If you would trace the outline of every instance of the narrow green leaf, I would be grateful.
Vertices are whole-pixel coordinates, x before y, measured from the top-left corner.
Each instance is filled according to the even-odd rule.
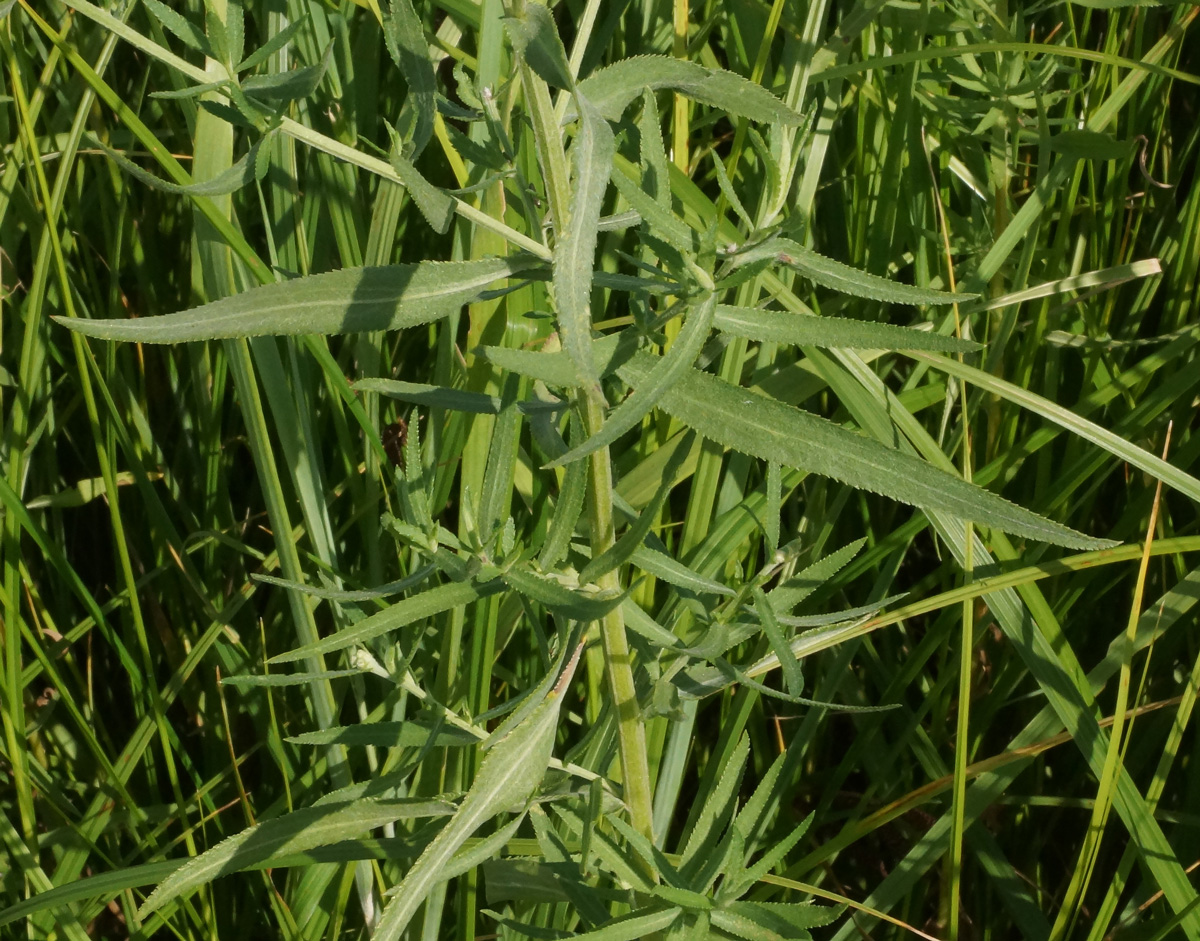
[[[457,262],[424,262],[414,265],[346,269],[264,286],[183,312],[155,317],[120,320],[55,319],[70,329],[98,338],[149,343],[169,343],[219,338],[316,333],[331,334],[396,329],[422,324],[450,315],[481,296],[496,280],[532,267],[532,260],[523,256]]]
[[[481,583],[455,582],[442,585],[401,601],[315,643],[291,650],[270,659],[269,663],[289,662],[350,647],[415,622],[493,594],[502,589],[503,584],[499,579]]]
[[[671,585],[700,593],[712,593],[731,596],[737,594],[732,588],[701,575],[665,553],[642,545],[632,553],[630,560],[640,568]]]
[[[602,575],[615,569],[626,562],[642,544],[659,518],[659,514],[675,483],[683,462],[691,446],[691,441],[675,451],[663,471],[662,483],[651,502],[644,508],[628,531],[610,547],[587,564],[578,576],[581,584],[593,583]]]
[[[306,808],[251,827],[223,841],[167,876],[141,906],[138,913],[142,918],[173,900],[223,875],[238,871],[277,854],[300,852],[358,836],[370,830],[402,819],[440,815],[445,812],[443,802],[420,799],[386,800],[361,799],[353,802]]]
[[[711,329],[716,302],[716,294],[708,294],[699,303],[689,307],[690,312],[681,330],[666,354],[658,359],[652,371],[607,418],[599,430],[584,443],[549,463],[549,467],[559,466],[582,458],[613,443],[622,435],[636,426],[664,396],[681,375],[690,369],[702,349]]]
[[[330,670],[313,673],[281,674],[237,675],[222,678],[220,685],[238,687],[280,687],[306,684],[311,682],[360,675],[366,671],[359,669],[348,669],[344,670]]]
[[[502,403],[499,397],[460,389],[394,380],[373,378],[356,381],[351,387],[357,391],[374,392],[403,401],[435,408],[478,414],[498,414]]]
[[[394,152],[389,157],[389,162],[408,190],[423,217],[433,230],[440,234],[445,234],[449,229],[456,210],[455,200],[446,192],[430,183],[407,158],[398,152]]]
[[[142,5],[158,20],[161,25],[189,47],[211,58],[219,58],[208,38],[200,28],[185,17],[158,0],[142,0]]]
[[[403,592],[418,585],[437,569],[431,564],[423,567],[404,578],[372,589],[352,590],[344,590],[310,585],[286,579],[256,573],[251,576],[256,581],[281,587],[327,600],[342,602],[351,602],[372,600]]]
[[[557,664],[553,672],[559,676],[556,685],[527,718],[488,752],[469,791],[455,814],[407,873],[385,910],[373,936],[373,941],[397,941],[431,889],[443,878],[447,865],[467,839],[486,821],[528,800],[541,780],[551,758],[563,695],[574,673],[582,648],[582,643],[575,648],[565,667]]]
[[[308,18],[298,18],[287,24],[247,57],[235,65],[235,71],[240,72],[249,70],[255,67],[283,48],[300,29],[306,25]]]
[[[831,579],[839,571],[857,556],[868,541],[864,538],[860,538],[830,553],[787,580],[768,593],[768,598],[778,614],[789,614],[796,606]]]
[[[549,84],[562,89],[572,89],[575,85],[570,66],[550,9],[541,3],[534,0],[523,5],[519,15],[505,19],[513,47],[539,77]]]
[[[938,369],[962,379],[1041,416],[1152,476],[1195,501],[1200,501],[1200,480],[1118,435],[1043,397],[984,371],[949,358],[928,354],[916,354],[921,359]]]
[[[391,0],[388,12],[383,19],[385,42],[392,59],[400,69],[408,88],[399,123],[409,145],[406,155],[414,158],[421,153],[430,139],[434,128],[436,104],[436,78],[422,24],[410,0]]]
[[[766,595],[759,586],[755,585],[752,589],[755,610],[759,615],[763,630],[773,651],[779,657],[787,691],[794,696],[799,696],[803,691],[803,676],[799,661],[792,655],[773,608]]]
[[[657,932],[664,931],[674,923],[683,910],[678,907],[672,907],[663,910],[649,911],[642,909],[615,919],[596,929],[573,936],[574,941],[639,941],[643,938],[652,936]]]
[[[573,590],[552,579],[536,575],[526,569],[515,567],[505,573],[503,577],[510,587],[548,608],[573,620],[582,621],[594,621],[600,619],[623,602],[628,592],[616,594],[602,594]]]
[[[739,267],[765,260],[793,269],[814,283],[849,295],[889,303],[909,305],[936,305],[967,301],[977,296],[973,294],[956,294],[901,284],[851,267],[817,253],[790,239],[772,238],[739,253],[733,259],[735,266]]]
[[[642,111],[638,124],[640,141],[639,156],[642,173],[642,184],[657,204],[669,210],[671,206],[671,198],[669,164],[663,139],[660,116],[653,92],[645,87],[642,91]]]
[[[697,101],[758,122],[774,125],[796,126],[802,123],[802,117],[760,85],[726,70],[706,68],[694,62],[668,56],[640,56],[621,60],[596,72],[579,84],[580,91],[610,120],[619,120],[626,107],[648,87],[654,91],[671,90]]]
[[[580,381],[592,387],[599,383],[591,351],[591,323],[590,300],[593,266],[597,241],[597,229],[615,151],[614,137],[606,121],[582,96],[576,96],[580,109],[579,129],[571,153],[574,170],[570,216],[565,225],[560,224],[560,233],[554,248],[553,283],[561,343],[574,364]]]
[[[226,195],[254,182],[255,176],[255,164],[262,145],[270,140],[273,135],[267,134],[254,143],[240,159],[212,178],[203,182],[184,185],[170,183],[141,168],[118,152],[110,148],[97,138],[92,139],[123,170],[141,182],[159,191],[195,197]]]
[[[389,747],[416,747],[426,745],[432,736],[434,747],[460,747],[479,743],[479,739],[463,729],[452,727],[442,727],[434,736],[434,730],[429,723],[419,718],[401,722],[381,721],[314,731],[288,737],[287,741],[295,744],[322,746],[332,745]]]
[[[749,755],[750,747],[749,737],[743,734],[739,737],[733,750],[713,782],[711,791],[699,794],[698,799],[701,808],[682,852],[682,858],[685,863],[691,862],[701,853],[710,854],[714,851],[725,822],[731,815]]]
[[[240,90],[250,97],[280,103],[307,99],[315,93],[332,61],[333,44],[331,42],[326,48],[318,64],[294,69],[284,72],[253,76],[243,80],[240,84]]]
[[[578,384],[573,358],[564,352],[541,352],[501,347],[480,347],[475,352],[496,366],[543,382],[547,385],[558,388],[566,388]],[[636,338],[628,331],[591,341],[591,355],[596,373],[601,376],[608,374],[616,365],[629,357],[636,348]]]
[[[772,925],[786,937],[791,936],[791,931],[820,927],[830,924],[842,915],[844,906],[818,906],[811,903],[784,903],[737,901],[724,906],[727,911],[744,916],[768,925]]]
[[[921,330],[899,327],[890,324],[762,309],[717,305],[713,327],[725,333],[754,340],[824,348],[846,348],[892,350],[922,349],[950,352],[970,352],[982,348],[980,344]]]
[[[933,465],[749,389],[739,388],[696,370],[689,371],[662,397],[661,408],[715,442],[763,459],[832,478],[919,507],[940,510],[957,517],[1033,539],[1076,548],[1100,548],[1113,543],[1091,538],[1007,501]],[[654,357],[640,353],[617,370],[632,386],[646,379],[655,365]]]

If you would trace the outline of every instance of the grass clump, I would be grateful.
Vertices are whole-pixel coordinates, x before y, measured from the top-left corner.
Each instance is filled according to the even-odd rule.
[[[1186,749],[1200,666],[1192,631],[1197,593],[1196,284],[1200,234],[1195,7],[1056,3],[1013,11],[1002,5],[520,2],[55,3],[2,5],[3,121],[3,524],[5,929],[27,937],[698,937],[1200,938],[1193,881],[1199,778]]]

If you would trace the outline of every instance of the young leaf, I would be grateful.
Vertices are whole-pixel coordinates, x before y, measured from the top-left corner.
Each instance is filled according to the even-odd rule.
[[[582,458],[613,443],[622,435],[636,426],[668,391],[678,378],[691,368],[709,335],[716,305],[716,294],[709,294],[690,308],[690,313],[671,347],[641,384],[607,417],[599,431],[581,445],[549,463],[548,467],[560,466]]]
[[[857,556],[867,542],[866,538],[860,538],[830,553],[787,580],[768,593],[768,598],[778,614],[786,614],[790,612],[805,599],[831,579],[840,570]]]
[[[799,696],[803,690],[803,676],[798,660],[792,655],[774,611],[766,595],[759,586],[752,587],[755,609],[759,615],[762,626],[771,648],[779,658],[787,690],[792,696]]]
[[[513,567],[502,576],[509,586],[548,608],[573,620],[584,621],[597,621],[623,602],[628,592],[610,595],[596,594],[569,589],[556,581],[536,575],[529,571],[518,567]]]
[[[333,44],[329,43],[318,64],[294,69],[284,72],[252,76],[240,82],[240,89],[249,97],[280,103],[307,99],[315,92],[329,67],[332,60]]]
[[[305,17],[293,20],[272,36],[261,46],[240,62],[235,65],[234,70],[240,72],[254,68],[286,45],[291,39],[306,23]]]
[[[256,581],[281,587],[327,600],[339,602],[351,602],[371,600],[407,591],[419,584],[435,572],[435,567],[431,564],[422,567],[406,577],[372,589],[352,590],[341,590],[318,586],[308,585],[303,583],[256,573],[250,577]]]
[[[534,267],[536,263],[524,256],[457,262],[431,262],[383,267],[343,269],[261,287],[186,311],[149,318],[118,320],[57,319],[68,328],[92,337],[148,343],[169,343],[220,338],[317,333],[330,334],[399,329],[432,321],[459,311],[462,306],[479,298],[494,281]]]
[[[412,917],[435,885],[445,877],[445,869],[464,842],[486,821],[527,800],[540,782],[551,758],[563,695],[570,682],[582,650],[581,643],[573,652],[565,668],[555,667],[559,677],[553,689],[525,720],[494,746],[484,759],[473,784],[455,814],[424,851],[408,872],[385,909],[373,936],[373,941],[396,941],[403,933]]]
[[[606,118],[618,121],[627,106],[648,87],[654,91],[671,90],[697,101],[761,123],[796,126],[802,123],[802,117],[760,85],[734,73],[718,69],[708,69],[693,62],[668,56],[641,56],[621,60],[596,72],[579,84],[579,89]]]
[[[665,553],[644,545],[636,548],[629,559],[638,567],[673,586],[700,593],[711,593],[732,596],[737,593],[729,587],[699,574]]]
[[[644,507],[638,518],[626,533],[613,545],[588,563],[578,576],[581,585],[593,582],[600,576],[624,564],[643,543],[654,524],[658,521],[660,512],[676,481],[678,473],[691,445],[691,441],[674,452],[662,475],[662,483],[651,502]]]
[[[1095,539],[1011,503],[994,494],[916,458],[755,391],[731,385],[697,370],[689,370],[665,393],[660,404],[665,411],[715,442],[762,459],[829,477],[918,507],[935,509],[1003,531],[1072,548],[1102,548],[1113,543]],[[648,379],[657,363],[649,354],[638,354],[617,370],[633,386]]]

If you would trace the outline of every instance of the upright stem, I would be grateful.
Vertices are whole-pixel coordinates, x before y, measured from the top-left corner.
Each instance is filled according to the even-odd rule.
[[[617,606],[599,622],[608,684],[617,716],[619,750],[624,798],[630,812],[631,823],[638,832],[651,839],[653,814],[644,722],[638,702],[630,658],[630,651],[621,610]],[[615,538],[612,504],[613,486],[608,447],[592,452],[589,458],[591,544],[593,559],[613,545]],[[598,391],[590,391],[583,396],[583,417],[588,437],[598,432],[603,420],[603,405]],[[598,578],[597,584],[600,589],[621,589],[617,572],[613,570]]]

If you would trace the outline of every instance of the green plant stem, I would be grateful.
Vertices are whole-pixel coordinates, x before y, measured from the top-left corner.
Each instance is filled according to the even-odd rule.
[[[633,827],[648,839],[653,839],[653,808],[644,721],[637,698],[623,616],[618,605],[599,623],[609,689],[617,716],[619,751],[624,797]],[[615,533],[612,504],[613,485],[609,449],[605,447],[589,455],[589,503],[592,557],[596,558],[615,543]],[[586,394],[583,400],[583,419],[588,437],[597,433],[602,424],[603,406],[598,392]],[[602,589],[621,590],[617,571],[613,570],[597,578],[597,586]]]

